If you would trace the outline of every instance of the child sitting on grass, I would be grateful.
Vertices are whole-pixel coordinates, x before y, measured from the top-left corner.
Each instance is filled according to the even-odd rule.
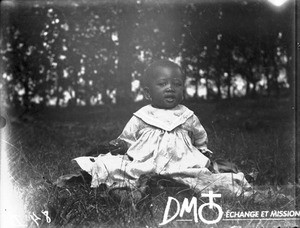
[[[160,60],[150,65],[146,70],[142,81],[146,99],[151,103],[135,112],[118,138],[110,142],[110,144],[126,152],[124,155],[111,153],[105,154],[101,154],[97,157],[81,157],[74,159],[81,168],[89,173],[92,177],[91,187],[96,187],[103,183],[109,186],[135,186],[139,177],[144,174],[153,173],[171,177],[200,191],[205,188],[211,189],[216,187],[226,189],[233,193],[241,193],[243,186],[249,186],[242,173],[222,173],[214,174],[209,171],[211,151],[207,147],[207,134],[196,115],[186,107],[180,104],[183,99],[185,77],[180,67],[176,64],[167,60]]]

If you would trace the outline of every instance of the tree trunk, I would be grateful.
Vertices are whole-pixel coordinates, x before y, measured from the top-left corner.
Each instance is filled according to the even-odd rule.
[[[278,66],[276,64],[274,67],[274,86],[276,97],[279,98],[280,96],[280,86],[278,82],[278,78],[279,74]]]
[[[211,95],[210,92],[208,82],[208,77],[206,73],[205,77],[205,81],[206,91],[206,99],[209,100]]]
[[[228,83],[227,88],[227,99],[231,99],[231,94],[230,90],[231,86],[230,83]]]
[[[231,97],[231,90],[230,92],[231,86],[231,69],[229,69],[231,68],[227,69],[228,75],[226,79],[227,89],[227,99],[230,99]],[[228,65],[229,67],[231,66],[230,62],[231,64],[230,60]]]
[[[218,90],[217,94],[217,98],[218,100],[222,99],[221,90],[221,81],[219,75],[216,80],[217,88],[217,92]]]
[[[196,77],[195,80],[195,92],[193,96],[193,100],[194,98],[195,100],[198,98],[198,94],[199,82],[199,77]]]
[[[253,83],[253,87],[251,91],[251,98],[256,98],[257,97],[256,86],[256,82],[251,82]]]
[[[60,71],[59,71],[60,69],[57,70],[56,81],[56,89],[55,87],[56,91],[55,94],[57,99],[56,102],[56,107],[59,107],[60,104],[59,104],[61,97],[62,99],[62,95],[61,91],[59,91],[61,85],[61,81],[60,77],[61,79]]]
[[[267,82],[267,96],[270,97],[271,96],[271,92],[272,88],[271,90],[272,84],[270,79],[268,79]]]
[[[131,91],[131,84],[132,80],[131,75],[131,67],[133,60],[132,58],[133,50],[131,43],[133,39],[134,25],[134,20],[133,15],[134,17],[135,11],[131,9],[131,5],[123,5],[123,10],[120,15],[120,19],[118,31],[119,46],[118,53],[119,58],[118,67],[117,83],[116,87],[117,89],[116,100],[117,104],[127,104],[133,102],[133,97]]]
[[[23,105],[25,109],[25,111],[28,111],[30,108],[30,102],[31,104],[30,98],[29,91],[30,93],[29,84],[28,75],[25,75],[25,80],[23,85],[24,87],[25,92],[23,96]]]

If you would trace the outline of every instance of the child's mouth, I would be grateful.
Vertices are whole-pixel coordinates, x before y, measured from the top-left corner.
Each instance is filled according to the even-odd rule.
[[[168,103],[174,102],[175,101],[175,97],[173,96],[166,96],[165,99]]]
[[[168,102],[172,102],[176,99],[171,98],[167,98],[166,101]]]

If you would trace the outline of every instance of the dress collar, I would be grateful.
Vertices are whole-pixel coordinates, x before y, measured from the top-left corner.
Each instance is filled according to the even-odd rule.
[[[148,124],[167,131],[171,131],[178,126],[184,123],[187,119],[193,115],[193,112],[183,105],[177,105],[175,108],[171,109],[163,109],[155,108],[150,105],[148,105],[135,112],[134,115],[141,119]]]

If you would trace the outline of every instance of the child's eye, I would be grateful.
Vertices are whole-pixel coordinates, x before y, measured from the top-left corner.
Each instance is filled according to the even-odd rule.
[[[182,85],[182,83],[180,82],[176,82],[173,84],[177,87],[183,86]]]
[[[157,84],[160,86],[166,86],[167,83],[165,82],[161,82]]]

